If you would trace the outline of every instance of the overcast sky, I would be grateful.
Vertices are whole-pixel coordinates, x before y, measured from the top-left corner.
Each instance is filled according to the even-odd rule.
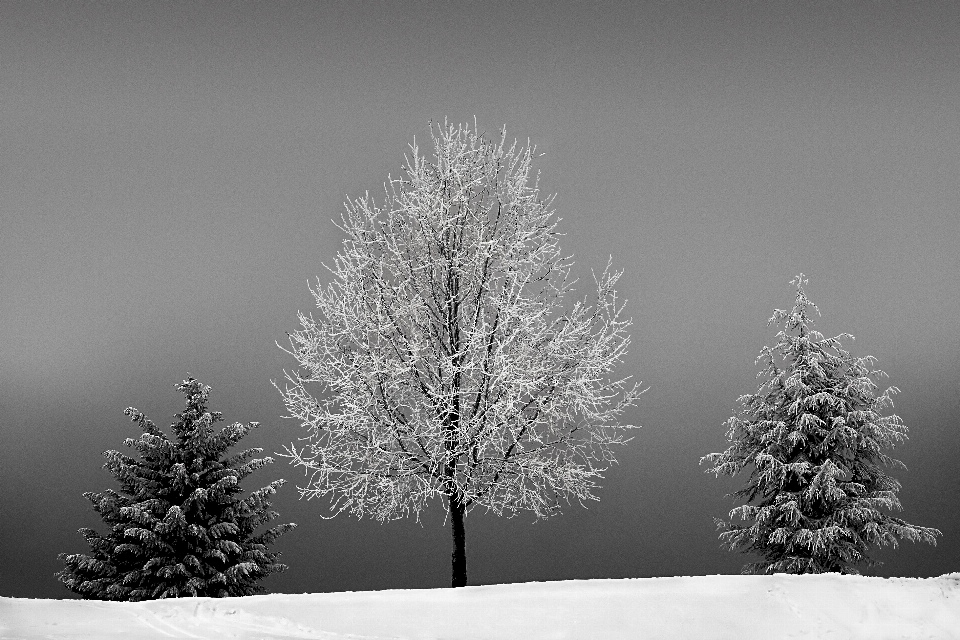
[[[790,280],[801,270],[809,279],[807,294],[823,313],[814,327],[829,337],[848,331],[853,356],[874,355],[900,393],[894,410],[910,429],[910,440],[892,454],[910,467],[896,472],[905,521],[942,530],[939,546],[909,544],[878,555],[886,564],[868,575],[933,576],[960,569],[960,294],[960,3],[713,3],[632,1],[615,3],[267,3],[1,3],[0,18],[0,596],[72,597],[54,578],[60,552],[87,552],[78,527],[104,527],[81,492],[117,487],[100,453],[140,433],[121,412],[132,405],[165,428],[184,404],[174,385],[189,374],[213,387],[211,404],[227,421],[262,423],[242,444],[276,452],[302,435],[272,384],[296,363],[275,345],[314,304],[307,285],[331,262],[343,238],[334,225],[346,199],[369,191],[380,201],[387,174],[398,175],[408,143],[429,140],[429,121],[469,122],[537,145],[543,195],[555,194],[564,248],[587,283],[612,253],[634,323],[632,348],[621,369],[652,387],[626,418],[643,426],[602,483],[599,502],[533,525],[533,515],[503,520],[474,511],[466,521],[469,583],[736,573],[750,557],[720,549],[712,521],[737,504],[724,497],[744,480],[716,480],[697,464],[702,455],[725,448],[724,421],[737,411],[737,396],[756,391],[757,354],[776,337],[765,320],[794,301]],[[289,593],[449,586],[451,542],[439,500],[423,520],[381,524],[344,515],[325,521],[326,503],[296,497],[303,474],[280,459],[243,483],[251,491],[279,477],[289,481],[273,502],[283,521],[300,525],[275,545],[291,569],[262,583],[271,591]]]

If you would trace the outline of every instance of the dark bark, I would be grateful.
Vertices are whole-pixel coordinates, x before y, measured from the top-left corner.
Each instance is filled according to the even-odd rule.
[[[460,496],[455,495],[449,497],[449,510],[451,519],[453,536],[452,565],[452,587],[459,587],[466,586],[467,580],[465,546],[465,535],[464,522],[465,506]]]

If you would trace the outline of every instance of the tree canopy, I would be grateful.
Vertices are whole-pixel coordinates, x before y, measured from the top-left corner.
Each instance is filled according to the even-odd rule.
[[[414,142],[402,178],[389,178],[380,207],[368,195],[347,202],[340,227],[347,237],[329,270],[332,282],[311,288],[319,315],[298,313],[301,329],[289,335],[291,353],[301,368],[287,373],[283,395],[289,415],[307,429],[306,444],[286,449],[294,464],[304,467],[310,479],[300,490],[303,497],[330,497],[332,509],[387,520],[421,512],[432,497],[445,497],[456,535],[464,513],[479,505],[498,515],[529,511],[541,518],[557,512],[560,498],[595,499],[596,480],[614,459],[612,447],[627,442],[619,416],[642,392],[610,374],[630,345],[623,305],[614,288],[621,274],[607,267],[596,280],[597,304],[591,307],[585,299],[565,304],[572,287],[571,260],[560,255],[556,217],[530,174],[535,149],[505,145],[505,129],[495,143],[465,126],[431,129],[433,159],[423,158]]]

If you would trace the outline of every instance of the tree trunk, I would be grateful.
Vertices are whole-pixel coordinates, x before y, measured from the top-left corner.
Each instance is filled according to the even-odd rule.
[[[451,519],[453,539],[452,562],[452,587],[461,587],[467,585],[464,518],[465,508],[460,495],[449,496],[449,510]]]

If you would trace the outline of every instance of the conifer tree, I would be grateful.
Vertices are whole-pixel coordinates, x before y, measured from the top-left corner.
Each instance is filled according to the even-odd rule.
[[[733,494],[747,503],[730,511],[731,523],[715,519],[725,548],[761,555],[762,561],[746,564],[742,573],[816,573],[833,572],[858,574],[857,565],[876,566],[882,563],[868,557],[870,547],[891,545],[895,548],[900,539],[935,543],[939,530],[911,525],[882,511],[902,508],[896,495],[901,485],[879,466],[907,467],[882,452],[907,439],[907,428],[896,415],[879,415],[900,389],[890,387],[877,397],[872,376],[887,374],[878,370],[868,371],[875,357],[854,358],[841,345],[839,338],[854,337],[845,333],[829,339],[809,328],[814,322],[807,314],[808,307],[817,308],[804,294],[803,273],[790,282],[798,287],[792,312],[776,309],[767,324],[784,324],[774,348],[764,347],[756,361],[767,363],[757,377],[767,376],[756,394],[740,396],[741,416],[727,419],[729,449],[700,459],[714,465],[707,472],[733,476],[750,467],[748,485]],[[745,525],[732,524],[733,517],[749,522]],[[778,367],[774,353],[779,354],[783,368]]]
[[[214,432],[213,424],[222,420],[222,412],[207,411],[210,388],[191,378],[175,386],[186,396],[186,410],[176,415],[172,439],[132,406],[123,412],[145,432],[138,439],[128,438],[124,444],[139,451],[139,460],[113,450],[105,452],[106,467],[120,483],[120,492],[109,489],[101,493],[83,493],[111,530],[104,536],[87,527],[79,530],[92,548],[92,554],[59,554],[67,568],[55,575],[72,591],[90,599],[133,601],[173,597],[198,596],[224,597],[249,595],[265,591],[254,583],[269,574],[287,569],[267,547],[279,536],[297,526],[293,524],[277,525],[255,536],[255,530],[279,516],[269,509],[268,499],[285,481],[279,479],[241,499],[239,481],[272,461],[271,457],[251,459],[263,450],[255,447],[225,458],[225,453],[259,423],[233,424]]]

